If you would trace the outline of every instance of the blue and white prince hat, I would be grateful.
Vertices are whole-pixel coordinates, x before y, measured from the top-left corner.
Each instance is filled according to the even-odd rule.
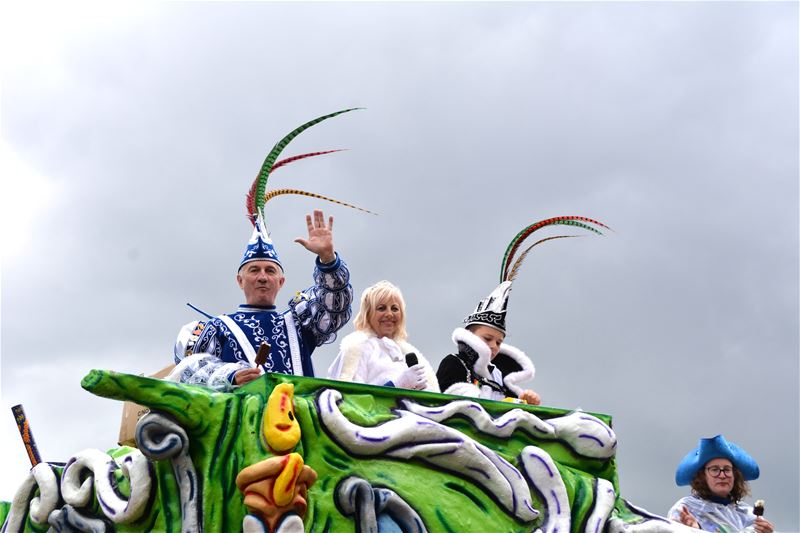
[[[716,458],[728,459],[742,474],[745,480],[750,481],[758,478],[760,474],[759,467],[755,460],[746,452],[736,444],[726,441],[722,435],[718,435],[712,438],[702,438],[697,447],[686,455],[677,467],[675,479],[678,486],[690,485],[697,472],[709,461]]]
[[[239,270],[247,263],[260,260],[271,261],[277,264],[283,272],[283,267],[277,253],[271,240],[264,228],[263,215],[259,214],[254,221],[254,229],[249,241],[240,265]]]

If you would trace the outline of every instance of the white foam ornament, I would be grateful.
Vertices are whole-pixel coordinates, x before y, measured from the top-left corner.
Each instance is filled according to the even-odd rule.
[[[490,449],[458,431],[405,410],[397,410],[399,418],[371,427],[359,426],[349,421],[339,410],[338,403],[341,399],[341,392],[326,388],[318,398],[318,409],[321,423],[337,442],[351,454],[366,456],[388,456],[407,460],[415,458],[450,472],[456,473],[471,480],[490,494],[510,513],[523,521],[533,521],[538,515],[538,511],[533,508],[531,496],[526,482],[517,468]]]
[[[87,449],[73,456],[68,462],[62,474],[61,491],[65,502],[77,508],[85,507],[91,500],[93,489],[104,515],[116,523],[126,523],[138,519],[145,510],[152,488],[152,477],[147,460],[138,449],[118,459],[95,449]],[[129,481],[131,495],[127,500],[119,496],[116,488],[115,471],[120,470]]]

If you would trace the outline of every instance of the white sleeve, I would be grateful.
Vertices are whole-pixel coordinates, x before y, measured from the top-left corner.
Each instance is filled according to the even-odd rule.
[[[374,350],[374,346],[371,346],[371,339],[361,332],[354,332],[344,338],[341,343],[339,353],[329,368],[328,375],[329,379],[335,379],[344,381],[363,382],[365,366],[361,363],[364,359],[369,357],[370,350]]]
[[[220,392],[230,392],[234,387],[230,380],[231,374],[251,366],[245,362],[226,363],[214,355],[210,354],[195,354],[182,360],[165,379],[169,381],[206,386]]]

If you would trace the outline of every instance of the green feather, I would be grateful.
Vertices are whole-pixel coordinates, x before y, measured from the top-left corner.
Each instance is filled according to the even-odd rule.
[[[541,228],[554,225],[565,225],[579,227],[596,233],[602,236],[602,232],[580,221],[586,221],[604,227],[608,227],[597,221],[583,217],[573,216],[561,216],[547,219],[531,224],[519,232],[511,241],[507,247],[501,262],[501,271],[500,282],[504,281],[508,274],[509,266],[515,254],[518,249],[529,235]]]
[[[258,180],[255,197],[257,212],[263,208],[268,177],[276,160],[285,147],[296,137],[305,130],[325,120],[347,112],[364,108],[350,108],[319,117],[300,126],[289,133],[274,146],[267,156],[258,175]]]
[[[541,239],[530,246],[521,253],[514,263],[509,273],[504,281],[514,281],[521,266],[524,260],[531,250],[537,245],[547,241],[562,238],[582,237],[579,235],[557,235]]]

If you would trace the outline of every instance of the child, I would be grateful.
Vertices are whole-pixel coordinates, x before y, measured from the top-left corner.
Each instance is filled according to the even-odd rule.
[[[518,233],[508,246],[501,265],[501,284],[486,298],[479,303],[474,312],[465,319],[465,328],[456,328],[451,337],[458,348],[458,352],[445,357],[440,364],[437,372],[440,388],[444,393],[498,400],[515,398],[532,405],[541,405],[540,395],[529,389],[523,389],[520,384],[534,377],[535,369],[533,364],[524,352],[505,343],[507,306],[511,285],[523,260],[531,249],[538,244],[549,240],[569,236],[563,235],[543,238],[527,248],[511,266],[511,261],[524,240],[536,230],[552,225],[567,225],[579,227],[603,235],[600,231],[588,225],[590,223],[606,228],[605,224],[583,217],[563,216],[548,219],[531,224]]]
[[[505,321],[507,300],[511,285],[511,281],[505,281],[486,298],[479,303],[474,313],[465,319],[466,327],[455,329],[451,337],[458,347],[458,353],[446,356],[441,362],[437,372],[440,388],[444,393],[498,400],[509,398],[518,398],[528,404],[537,405],[541,403],[539,395],[535,391],[520,388],[519,384],[534,377],[535,369],[530,359],[520,350],[503,342],[505,335]]]

